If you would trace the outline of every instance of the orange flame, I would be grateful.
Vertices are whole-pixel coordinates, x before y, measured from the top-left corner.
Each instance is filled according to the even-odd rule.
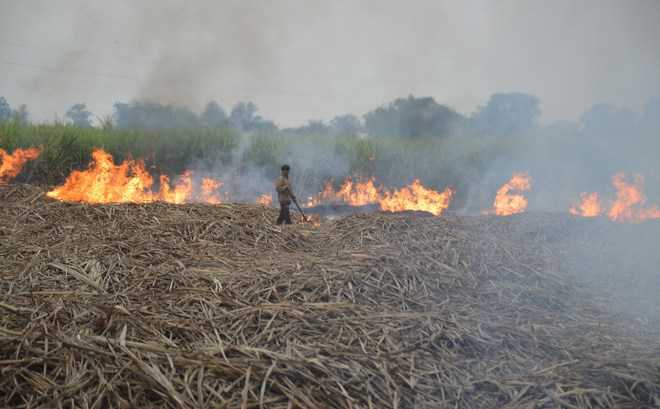
[[[153,201],[153,195],[149,190],[153,184],[153,180],[144,167],[143,161],[126,160],[119,165],[114,164],[112,156],[104,151],[97,148],[92,154],[93,159],[88,170],[82,171],[73,171],[67,179],[64,184],[47,193],[49,197],[61,200],[94,203],[125,203],[130,202],[143,203]]]
[[[273,202],[273,200],[272,195],[268,194],[263,194],[257,198],[256,203],[267,207],[271,207]]]
[[[592,192],[594,193],[583,193],[580,195],[581,199],[579,205],[573,206],[569,209],[570,213],[577,216],[588,217],[598,217],[601,213],[601,208],[600,199],[598,193]]]
[[[337,191],[333,190],[332,181],[325,182],[323,191],[318,194],[314,197],[309,198],[307,206],[312,207],[325,203],[345,203],[352,206],[361,206],[378,203],[380,194],[373,178],[368,179],[366,182],[355,182],[348,176]]]
[[[306,219],[302,220],[303,223],[307,223],[311,225],[312,227],[319,228],[321,225],[321,216],[317,214],[309,214],[311,215],[306,215]]]
[[[402,188],[393,192],[385,192],[383,197],[379,202],[381,209],[385,211],[395,212],[408,210],[429,212],[437,216],[441,215],[449,206],[451,200],[454,194],[454,190],[449,186],[442,192],[438,192],[434,190],[424,187],[419,180],[415,179],[411,185]]]
[[[87,170],[79,171],[73,171],[62,185],[47,193],[49,197],[64,201],[71,201],[97,204],[106,203],[147,203],[157,201],[179,204],[194,201],[199,201],[207,203],[219,203],[220,199],[215,192],[223,183],[209,178],[202,179],[201,194],[194,196],[193,176],[191,171],[184,172],[178,179],[174,187],[171,187],[169,178],[165,175],[160,175],[160,190],[156,192],[152,191],[153,179],[146,170],[142,161],[126,160],[116,166],[111,155],[101,149],[95,149],[92,153],[92,162]]]
[[[519,173],[514,173],[511,179],[498,190],[493,205],[493,212],[497,215],[505,216],[520,213],[526,210],[528,203],[527,199],[522,194],[510,194],[509,191],[516,190],[522,192],[529,191],[531,187],[532,178],[524,172]]]
[[[16,148],[12,154],[8,154],[5,150],[0,149],[0,157],[1,161],[0,166],[0,186],[7,183],[18,175],[27,161],[36,159],[40,153],[40,149],[36,148],[28,148],[26,149]]]
[[[608,214],[609,218],[615,221],[624,222],[640,222],[647,219],[653,219],[660,218],[660,210],[656,205],[649,208],[642,208],[646,201],[645,195],[643,192],[644,179],[642,175],[634,175],[632,183],[626,182],[626,178],[624,173],[618,173],[613,176],[612,181],[613,185],[616,189],[616,199]]]
[[[426,211],[436,215],[441,215],[448,207],[454,193],[453,188],[446,188],[442,193],[425,187],[417,179],[410,185],[394,191],[385,191],[381,188],[376,187],[374,177],[362,182],[354,182],[352,178],[348,177],[336,192],[331,181],[326,183],[322,192],[309,199],[306,206],[311,207],[326,203],[342,203],[352,206],[360,206],[378,204],[382,210],[393,212],[410,210],[419,211]]]
[[[156,195],[152,195],[152,200],[160,200],[168,203],[181,204],[186,203],[192,195],[193,190],[192,173],[191,171],[185,171],[179,178],[173,190],[170,186],[169,178],[165,175],[160,175],[160,192]]]
[[[201,190],[202,188],[201,200],[202,202],[212,204],[217,204],[221,203],[221,199],[217,193],[217,191],[224,183],[211,178],[203,178],[202,183]]]

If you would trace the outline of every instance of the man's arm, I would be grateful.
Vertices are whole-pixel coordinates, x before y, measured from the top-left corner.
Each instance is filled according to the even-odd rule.
[[[289,185],[287,180],[283,178],[279,177],[276,184],[276,189],[279,193],[283,193],[287,191],[289,189]]]
[[[276,189],[279,193],[283,193],[288,192],[292,199],[296,201],[296,197],[293,192],[289,180],[288,180],[284,178],[279,178],[276,185]]]
[[[294,202],[296,199],[296,197],[294,193],[293,192],[292,186],[289,180],[287,180],[287,184],[286,189],[287,189],[289,194]]]

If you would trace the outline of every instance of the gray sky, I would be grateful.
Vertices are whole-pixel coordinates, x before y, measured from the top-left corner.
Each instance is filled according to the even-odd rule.
[[[253,100],[260,108],[260,113],[282,125],[297,125],[310,118],[329,119],[337,113],[362,113],[402,95],[430,96],[468,114],[495,92],[522,91],[540,97],[545,120],[574,119],[596,102],[606,101],[637,110],[649,97],[660,94],[660,1],[653,0],[453,1],[417,1],[353,0],[318,1],[124,0],[102,1],[74,0],[0,0],[0,96],[5,96],[14,107],[25,102],[36,120],[51,120],[75,102],[85,102],[97,114],[110,114],[114,102],[141,98],[186,104],[199,111],[209,99],[217,99],[226,109],[239,100]]]

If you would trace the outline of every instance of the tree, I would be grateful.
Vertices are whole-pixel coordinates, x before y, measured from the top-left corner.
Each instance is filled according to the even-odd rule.
[[[0,97],[0,122],[10,120],[12,116],[12,111],[10,106],[4,97]]]
[[[29,113],[26,105],[25,104],[21,104],[17,109],[13,111],[13,116],[15,120],[19,123],[23,125],[27,125],[29,117]]]
[[[256,113],[258,109],[254,103],[250,102],[246,103],[242,102],[238,102],[232,109],[230,116],[230,121],[233,126],[240,130],[244,131],[249,130],[256,117]]]
[[[210,101],[206,106],[203,112],[201,117],[203,122],[206,126],[213,127],[221,127],[227,125],[228,120],[227,115],[223,108],[215,101]]]
[[[255,114],[258,110],[257,106],[251,102],[246,103],[244,102],[238,102],[232,109],[229,120],[232,126],[242,131],[247,132],[261,130],[273,130],[277,129],[273,122],[264,119],[260,116]]]
[[[537,120],[540,114],[539,101],[537,97],[522,93],[498,93],[491,96],[486,106],[480,107],[478,111],[472,116],[471,121],[473,126],[478,132],[499,135],[513,134],[523,132],[529,130],[537,124]]]
[[[152,102],[136,102],[128,104],[124,103],[117,103],[114,105],[115,111],[115,121],[118,128],[129,129],[145,129],[150,130],[171,129],[194,128],[199,127],[201,122],[198,116],[188,108],[169,105],[164,105]]]
[[[323,120],[317,119],[319,120],[308,120],[307,124],[301,127],[296,129],[297,133],[308,135],[309,134],[322,135],[327,134],[332,130],[329,126],[325,124]]]
[[[460,124],[464,118],[449,107],[439,104],[431,97],[425,97],[417,98],[411,95],[407,98],[400,98],[387,105],[365,114],[365,125],[369,135],[400,136],[405,137],[446,136],[450,134],[454,127]]]
[[[330,121],[330,126],[334,133],[342,135],[356,135],[363,130],[362,124],[360,120],[357,116],[350,114],[345,115],[337,116]]]
[[[86,104],[82,103],[77,103],[70,107],[66,112],[65,117],[75,126],[83,128],[91,128],[92,126],[91,120],[92,114],[91,112],[87,110]]]
[[[581,117],[582,132],[586,136],[598,138],[609,137],[614,137],[624,139],[635,131],[636,119],[635,114],[630,111],[623,109],[619,109],[609,104],[601,103],[595,105]]]

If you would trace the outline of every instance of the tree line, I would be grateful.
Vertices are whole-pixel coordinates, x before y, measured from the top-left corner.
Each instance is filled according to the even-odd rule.
[[[388,136],[415,139],[430,137],[444,137],[455,134],[508,136],[528,133],[539,126],[540,102],[537,97],[523,93],[497,93],[470,115],[460,114],[450,107],[439,103],[432,97],[416,97],[412,95],[394,100],[370,111],[360,117],[353,114],[339,115],[328,121],[314,119],[298,127],[280,129],[273,120],[263,118],[254,102],[239,102],[227,111],[216,101],[209,101],[201,113],[197,113],[185,106],[169,105],[148,101],[116,102],[111,116],[99,119],[90,111],[85,103],[75,103],[64,112],[64,122],[77,127],[86,128],[96,127],[155,131],[167,129],[218,128],[232,128],[241,132],[280,132],[288,134],[316,134]],[[640,114],[608,104],[597,104],[583,114],[577,122],[558,122],[549,125],[564,132],[607,135],[628,133],[651,129],[660,129],[660,98],[650,99]],[[25,104],[13,109],[4,97],[0,97],[0,121],[15,120],[26,124],[29,120],[29,113]]]
[[[310,120],[300,127],[280,129],[274,122],[259,115],[257,106],[252,102],[238,102],[228,112],[216,101],[209,101],[201,113],[197,113],[186,107],[146,101],[116,102],[111,117],[96,118],[85,103],[75,103],[64,112],[64,121],[76,127],[87,128],[91,127],[150,130],[230,127],[243,132],[266,131],[279,131],[295,134],[334,134],[349,135],[362,134],[416,138],[430,136],[446,136],[458,129],[491,130],[501,133],[523,130],[534,125],[540,111],[536,97],[518,93],[494,94],[487,104],[470,117],[463,116],[450,107],[436,102],[434,98],[410,96],[396,99],[367,113],[361,117],[353,114],[339,115],[328,121]],[[29,114],[25,104],[13,110],[5,99],[0,96],[0,121],[16,119],[27,123]]]

